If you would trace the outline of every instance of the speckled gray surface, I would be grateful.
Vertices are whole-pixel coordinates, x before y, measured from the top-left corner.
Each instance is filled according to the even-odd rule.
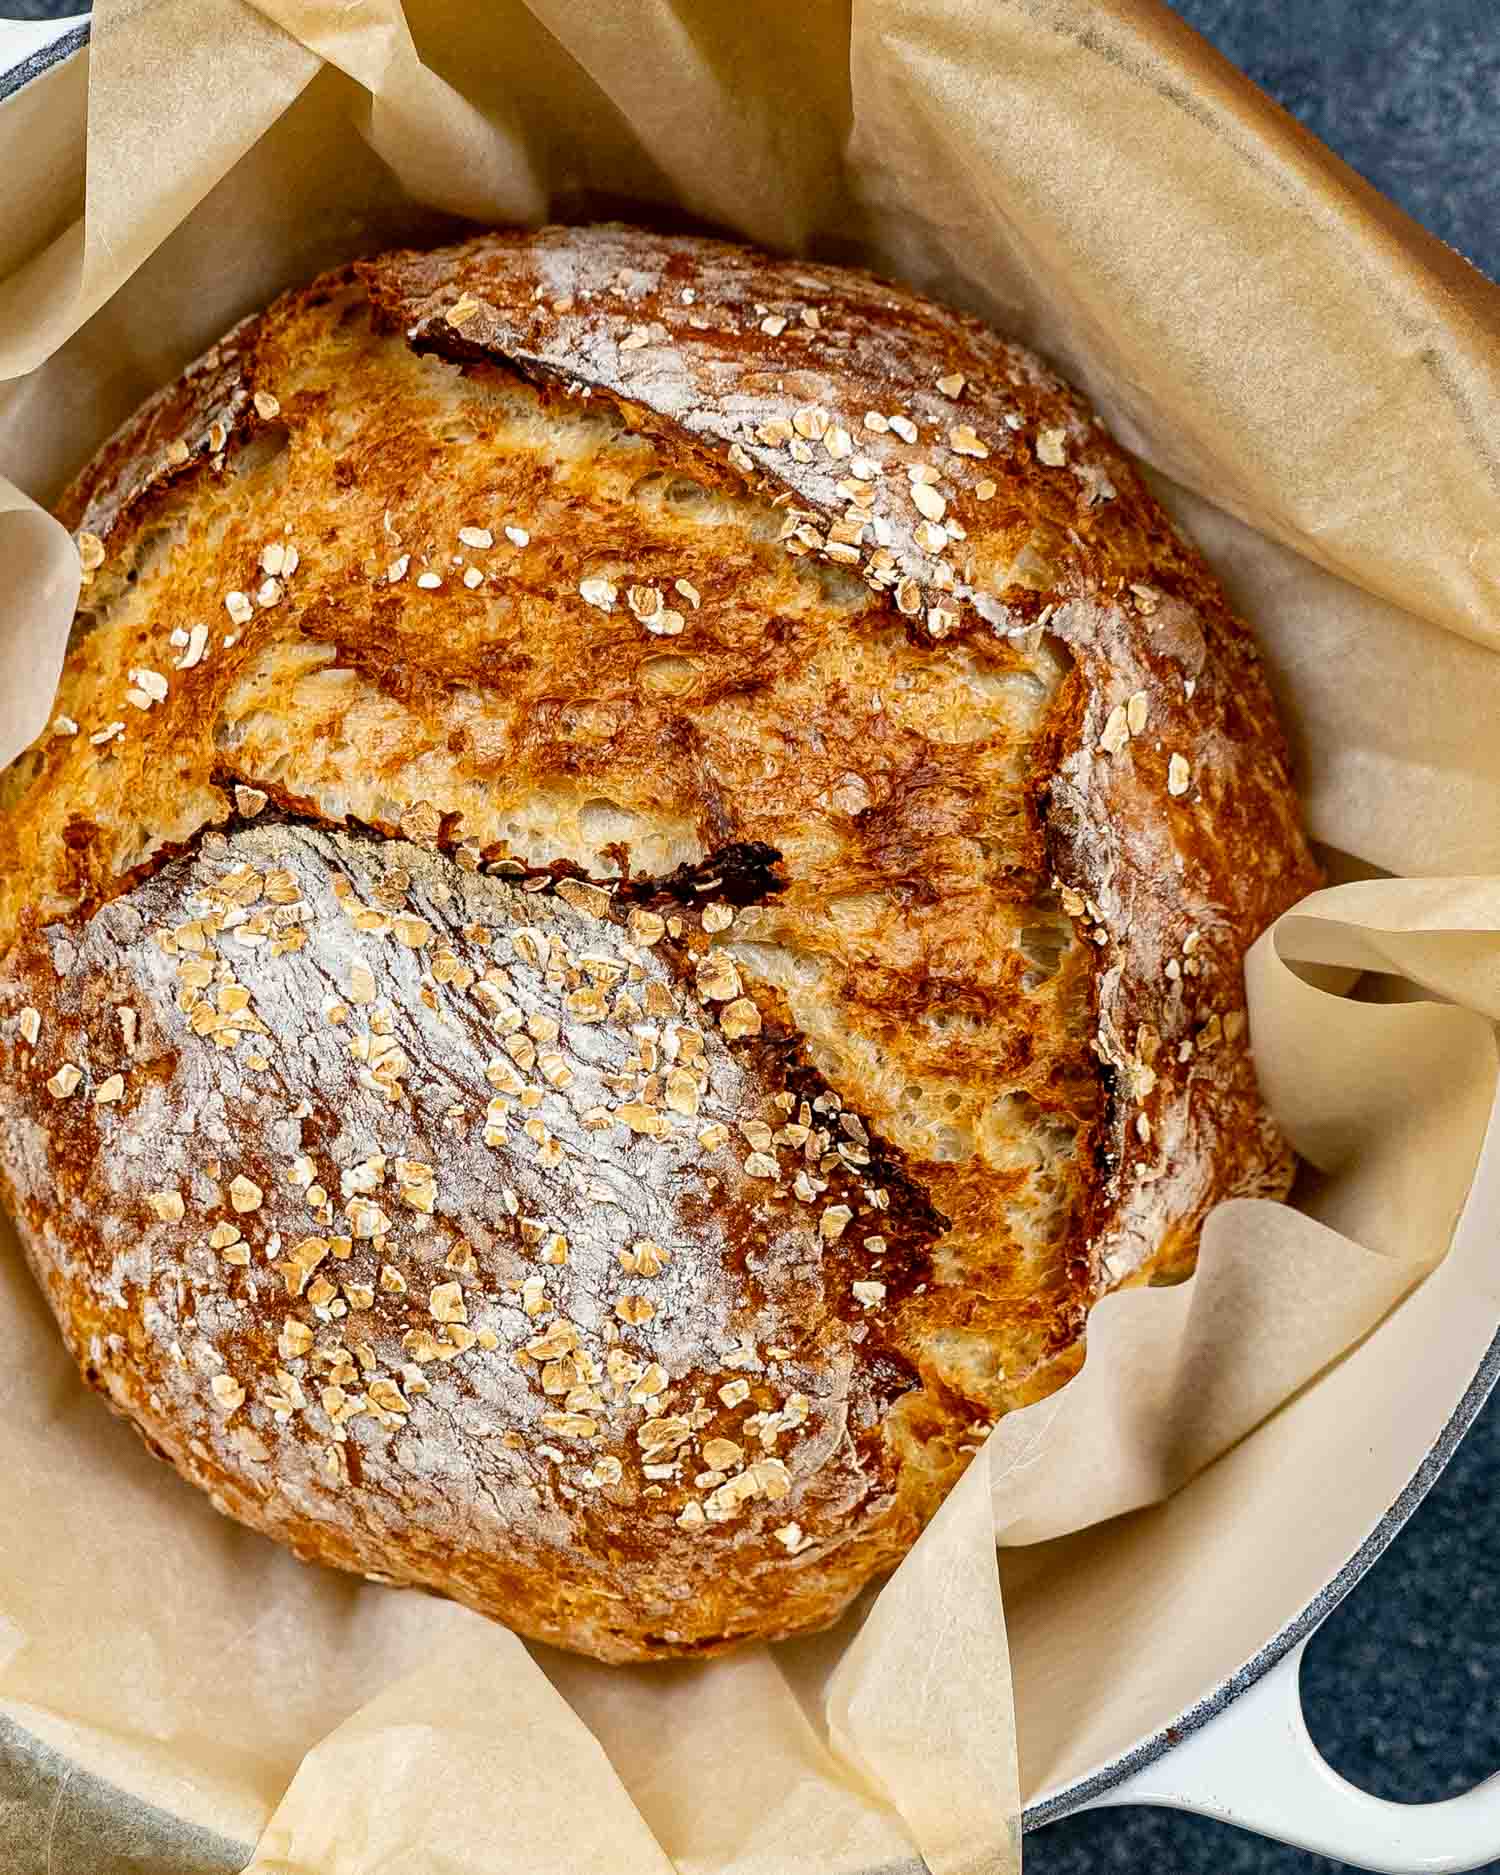
[[[1500,1768],[1500,1400],[1496,1394],[1407,1528],[1309,1644],[1303,1671],[1304,1699],[1311,1733],[1336,1769],[1353,1781],[1393,1801],[1422,1802],[1461,1792]],[[1500,275],[1500,0],[1176,0],[1177,10],[1298,118],[1407,211],[1492,276]],[[1170,1812],[1121,1809],[1068,1818],[1027,1838],[1027,1875],[1329,1875],[1345,1865],[1275,1845],[1222,1825]],[[17,1775],[0,1756],[0,1875],[40,1875],[49,1867],[89,1866],[102,1875],[171,1875],[132,1825],[47,1849],[46,1815],[62,1777],[44,1765]],[[60,17],[80,9],[56,0],[0,0],[0,17]]]

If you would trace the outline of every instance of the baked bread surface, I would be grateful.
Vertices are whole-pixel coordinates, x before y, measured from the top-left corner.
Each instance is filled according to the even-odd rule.
[[[433,253],[392,253],[313,283],[245,323],[121,429],[62,501],[88,575],[53,726],[4,776],[0,830],[0,1186],[86,1379],[222,1509],[318,1560],[450,1594],[530,1635],[620,1661],[705,1650],[822,1625],[907,1548],[999,1414],[1051,1392],[1078,1367],[1089,1305],[1112,1285],[1186,1274],[1213,1203],[1286,1190],[1291,1161],[1257,1095],[1245,1036],[1241,957],[1270,919],[1315,883],[1270,699],[1248,634],[1085,405],[1037,360],[974,322],[863,274],[612,226],[499,234]]]

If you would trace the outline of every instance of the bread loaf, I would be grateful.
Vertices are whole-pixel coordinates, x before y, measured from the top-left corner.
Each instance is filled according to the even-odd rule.
[[[908,1547],[999,1415],[1059,1387],[1082,1361],[1087,1310],[1111,1286],[1185,1275],[1213,1203],[1286,1189],[1290,1158],[1255,1091],[1240,970],[1246,945],[1315,880],[1270,699],[1249,635],[1088,408],[1035,358],[967,319],[872,277],[711,242],[609,227],[498,234],[432,253],[391,253],[313,282],[244,323],[122,429],[62,500],[87,576],[53,724],[0,785],[0,1188],[86,1380],[221,1509],[314,1559],[453,1596],[529,1635],[618,1661],[707,1651],[822,1625]]]

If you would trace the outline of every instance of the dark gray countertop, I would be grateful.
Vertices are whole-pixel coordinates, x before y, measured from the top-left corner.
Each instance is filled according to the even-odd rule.
[[[1394,1801],[1421,1802],[1458,1793],[1500,1769],[1500,1401],[1496,1395],[1434,1489],[1394,1544],[1312,1640],[1303,1667],[1303,1693],[1311,1733],[1334,1767],[1354,1782]],[[1177,11],[1362,174],[1491,277],[1500,280],[1500,0],[1176,0]],[[1164,1811],[1121,1809],[1066,1819],[1027,1839],[1027,1875],[1200,1875],[1325,1875],[1346,1865],[1278,1846],[1216,1823]],[[0,0],[0,17],[60,17],[82,9],[56,0]],[[41,1875],[41,1836],[32,1862],[20,1842],[3,1844],[5,1875]],[[10,1835],[9,1805],[25,1796],[0,1784],[0,1836]],[[111,1867],[149,1869],[116,1842]]]

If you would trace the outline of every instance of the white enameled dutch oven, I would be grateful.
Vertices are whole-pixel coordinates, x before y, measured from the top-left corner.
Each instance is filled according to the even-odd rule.
[[[1358,1379],[1336,1369],[1318,1387],[1347,1389],[1349,1414],[1302,1415],[1297,1400],[1168,1503],[1049,1545],[1044,1569],[1021,1551],[1005,1552],[1007,1603],[1025,1755],[1042,1774],[1029,1777],[1028,1830],[1084,1808],[1152,1803],[1210,1815],[1360,1867],[1388,1871],[1458,1871],[1500,1861],[1500,1775],[1452,1800],[1422,1806],[1387,1803],[1348,1785],[1321,1759],[1304,1726],[1299,1697],[1300,1658],[1311,1634],[1394,1538],[1440,1472],[1500,1376],[1500,1286],[1492,1244],[1462,1244],[1361,1348]],[[43,172],[63,174],[86,96],[87,17],[39,24],[0,20],[0,106],[7,147]],[[0,1756],[25,1764],[46,1804],[66,1782],[69,1806],[96,1809],[104,1836],[147,1860],[169,1852],[173,1868],[220,1871],[242,1867],[252,1848],[154,1810],[66,1763],[8,1721],[0,1720]],[[1087,1685],[1120,1595],[1149,1594],[1157,1644],[1116,1667],[1132,1684],[1105,1733],[1088,1714]],[[1277,1459],[1291,1441],[1305,1476],[1309,1441],[1329,1446],[1314,1456],[1341,1485],[1330,1505],[1287,1502]],[[1500,1139],[1493,1128],[1475,1189],[1491,1194],[1469,1214],[1500,1213]],[[1323,1519],[1319,1555],[1327,1559],[1331,1521],[1345,1562],[1330,1578],[1325,1561],[1298,1566],[1308,1524]],[[1046,1676],[1054,1738],[1028,1730],[1026,1688]],[[1208,1537],[1188,1547],[1169,1538],[1186,1502]],[[1078,1699],[1059,1697],[1059,1681],[1077,1677]],[[1380,1363],[1373,1410],[1370,1361]],[[1120,1706],[1130,1710],[1128,1731],[1119,1730]]]

